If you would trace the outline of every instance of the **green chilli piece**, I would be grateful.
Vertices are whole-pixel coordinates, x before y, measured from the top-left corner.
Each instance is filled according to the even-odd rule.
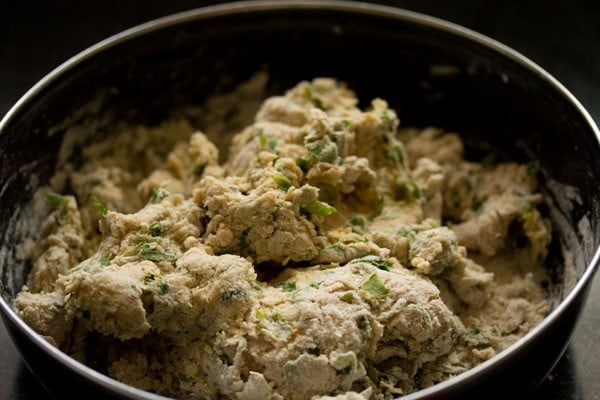
[[[283,282],[276,285],[274,286],[281,289],[284,291],[289,292],[293,292],[297,290],[297,287],[296,282]]]
[[[389,290],[381,281],[378,276],[374,272],[361,286],[359,290],[366,294],[369,298],[375,302],[378,302],[389,294]]]
[[[94,195],[90,195],[90,198],[92,202],[97,209],[98,211],[101,215],[105,215],[108,211],[108,209],[106,205]]]
[[[56,193],[54,192],[47,192],[46,191],[45,196],[48,202],[53,206],[58,208],[59,207],[66,208],[68,203],[68,199],[64,196]]]
[[[367,263],[372,265],[380,269],[385,271],[389,271],[389,267],[392,266],[390,262],[378,256],[372,255],[368,255],[363,257],[355,259],[350,262],[350,264],[362,262],[363,263]]]
[[[353,232],[358,233],[363,233],[365,223],[363,218],[359,217],[355,217],[350,220],[350,224]]]
[[[421,196],[421,190],[415,182],[411,180],[408,180],[400,182],[394,182],[394,186],[393,191],[395,200],[407,201],[411,201],[415,199],[419,199]]]
[[[333,163],[339,155],[337,146],[333,143],[328,143],[321,141],[315,142],[307,143],[305,146],[311,155],[313,159],[322,162]]]
[[[320,109],[324,109],[324,106],[322,101],[319,97],[314,94],[312,86],[308,85],[307,85],[305,86],[304,87],[304,93],[307,98],[318,108]]]
[[[176,256],[172,254],[163,252],[160,251],[153,246],[152,243],[145,242],[140,245],[137,254],[138,258],[155,262],[166,261],[170,262],[175,260]]]
[[[151,223],[149,227],[149,231],[151,236],[156,237],[160,236],[164,233],[166,232],[167,228],[165,225],[157,221],[155,221]]]
[[[416,234],[415,231],[409,228],[405,227],[401,227],[397,232],[397,234],[406,238],[409,244],[409,245],[413,243],[416,238]]]
[[[322,216],[326,216],[331,214],[337,211],[336,208],[324,202],[317,200],[313,200],[307,204],[304,208],[306,211],[312,215]]]
[[[375,205],[372,210],[370,216],[369,214],[369,219],[372,220],[379,216],[382,212],[384,207],[384,196],[380,197]]]
[[[291,181],[284,175],[280,174],[276,174],[272,177],[275,182],[280,190],[285,191],[287,191],[292,185]]]

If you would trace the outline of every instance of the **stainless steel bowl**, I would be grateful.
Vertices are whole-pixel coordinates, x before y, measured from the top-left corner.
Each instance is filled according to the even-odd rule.
[[[561,84],[531,61],[502,44],[464,28],[430,17],[385,6],[339,1],[305,1],[281,2],[275,0],[229,4],[199,9],[159,19],[118,34],[82,52],[53,71],[30,90],[0,122],[0,308],[5,324],[29,368],[49,391],[61,397],[156,399],[161,397],[126,386],[103,375],[59,352],[23,323],[10,306],[25,280],[29,267],[23,260],[18,243],[33,234],[40,225],[23,223],[32,217],[29,203],[34,192],[49,179],[55,167],[63,133],[72,124],[95,124],[98,136],[107,135],[119,121],[152,124],[192,104],[200,104],[213,94],[224,93],[259,69],[269,72],[269,91],[276,92],[300,80],[318,76],[331,76],[344,80],[364,98],[383,97],[397,110],[404,125],[435,125],[463,133],[471,154],[490,147],[506,158],[520,161],[532,158],[538,160],[554,230],[548,266],[551,283],[547,289],[554,308],[543,322],[510,348],[473,369],[447,381],[405,397],[409,399],[489,397],[531,389],[543,379],[565,350],[598,266],[600,235],[600,133],[587,112]],[[439,66],[450,68],[451,73],[439,74]],[[568,269],[574,271],[574,280],[569,280]]]

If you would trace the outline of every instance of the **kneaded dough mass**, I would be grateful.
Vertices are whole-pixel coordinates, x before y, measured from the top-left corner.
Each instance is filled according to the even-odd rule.
[[[127,384],[172,397],[202,399],[387,399],[424,388],[460,373],[495,355],[529,331],[549,310],[541,284],[545,278],[543,264],[550,238],[549,222],[537,210],[542,200],[531,164],[465,161],[460,136],[437,129],[400,128],[396,113],[381,99],[374,99],[366,110],[359,110],[357,96],[342,83],[322,78],[300,83],[284,95],[266,99],[251,124],[233,137],[226,162],[219,163],[219,148],[184,121],[170,121],[156,127],[135,127],[88,146],[82,152],[83,165],[68,165],[61,171],[64,187],[45,190],[47,216],[31,254],[33,267],[27,283],[14,302],[15,311],[34,329],[71,356]]]

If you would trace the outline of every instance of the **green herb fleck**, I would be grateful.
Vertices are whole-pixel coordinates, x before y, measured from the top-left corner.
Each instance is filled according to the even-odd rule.
[[[321,283],[322,282],[314,282],[309,285],[309,286],[313,288],[318,289]]]
[[[275,150],[277,146],[278,140],[275,138],[273,138],[268,140],[267,145],[268,149],[272,152],[275,152]]]
[[[292,185],[292,184],[288,178],[284,175],[280,174],[275,174],[274,176],[273,174],[273,179],[277,185],[279,189],[283,191],[287,191]]]
[[[416,238],[416,233],[412,229],[405,227],[401,227],[398,231],[397,233],[401,236],[405,237],[408,241],[409,245],[413,243]]]
[[[313,142],[306,144],[306,147],[309,152],[314,160],[321,162],[333,163],[338,156],[338,150],[337,146],[333,143],[328,143],[321,141],[317,142]]]
[[[221,294],[221,302],[222,302],[226,304],[230,303],[234,300],[241,300],[247,297],[247,293],[241,288],[236,288],[229,290]]]
[[[367,364],[366,372],[368,377],[374,382],[378,382],[379,380],[379,373],[377,369],[371,364]]]
[[[304,85],[304,93],[305,95],[317,108],[324,109],[323,103],[321,99],[317,96],[314,93],[312,86],[308,85]]]
[[[369,219],[372,220],[379,216],[382,212],[384,207],[384,200],[383,196],[378,199],[378,200],[374,207],[369,216]]]
[[[372,274],[359,289],[369,297],[369,298],[375,302],[377,302],[386,297],[390,290],[384,285],[376,274]]]
[[[155,275],[151,273],[144,275],[144,281],[145,283],[149,283],[155,280]]]
[[[346,293],[340,297],[340,300],[347,303],[352,303],[354,298],[354,297],[352,292],[348,292]]]
[[[149,227],[149,231],[151,236],[156,237],[160,236],[164,233],[166,232],[167,228],[165,225],[157,221],[155,221],[151,223]]]
[[[265,311],[261,309],[257,309],[255,313],[256,317],[260,320],[265,320],[266,318],[266,313]]]
[[[390,149],[391,148],[386,148],[385,151],[385,157],[393,161],[398,165],[403,165],[404,161],[404,154],[402,149],[398,146],[394,146]]]
[[[61,208],[62,210],[66,210],[68,203],[68,198],[59,194],[52,192],[46,192],[45,195],[48,202],[53,206],[57,208]]]
[[[306,159],[300,158],[295,158],[295,160],[294,160],[296,164],[302,171],[306,172],[308,169],[308,162]]]
[[[150,199],[150,203],[152,204],[156,204],[158,201],[160,197],[160,189],[156,187],[155,187],[153,188],[152,189],[152,194]]]
[[[350,224],[353,232],[358,233],[363,233],[364,229],[364,222],[363,218],[359,217],[355,217],[350,220]]]
[[[402,201],[411,201],[417,199],[421,197],[421,191],[418,185],[414,181],[410,180],[405,180],[407,181],[395,182],[393,187],[394,195],[394,199]]]
[[[326,216],[331,214],[337,211],[336,208],[324,202],[318,200],[314,200],[310,202],[304,207],[303,206],[303,211],[309,215]]]
[[[101,258],[100,263],[102,266],[106,266],[110,265],[110,259],[106,257],[102,257],[104,258]]]
[[[297,290],[297,287],[296,282],[283,282],[276,285],[274,286],[281,289],[284,291],[288,292],[292,292]]]
[[[169,285],[167,281],[164,278],[159,285],[158,287],[160,292],[160,294],[165,294],[167,293],[169,289]]]
[[[390,262],[387,261],[378,256],[372,255],[368,255],[363,257],[355,259],[350,262],[350,264],[355,263],[361,263],[359,262],[371,264],[379,269],[386,271],[389,271],[389,267],[391,266]]]
[[[267,146],[268,140],[266,136],[261,134],[261,135],[258,136],[258,140],[261,147],[266,148]]]
[[[156,248],[154,243],[145,242],[138,246],[140,247],[137,253],[138,258],[155,262],[166,261],[170,262],[175,260],[176,256],[172,254],[168,253],[162,252]]]

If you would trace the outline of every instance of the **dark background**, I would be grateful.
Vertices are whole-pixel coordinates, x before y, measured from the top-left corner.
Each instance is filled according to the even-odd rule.
[[[596,122],[600,122],[600,3],[594,0],[553,0],[549,1],[497,0],[406,0],[379,2],[439,17],[483,33],[512,47],[543,67],[565,85],[584,105]],[[76,1],[72,0],[35,2],[27,0],[13,3],[9,11],[5,3],[0,16],[0,116],[4,115],[12,105],[38,80],[58,65],[87,47],[115,33],[154,18],[200,6],[219,3],[219,1],[163,0],[132,0]],[[596,278],[586,307],[567,351],[548,378],[536,392],[534,399],[567,400],[577,399],[590,400],[600,399],[599,359],[600,297],[600,279]],[[43,399],[49,397],[23,365],[4,328],[0,322],[0,400],[15,399]]]

